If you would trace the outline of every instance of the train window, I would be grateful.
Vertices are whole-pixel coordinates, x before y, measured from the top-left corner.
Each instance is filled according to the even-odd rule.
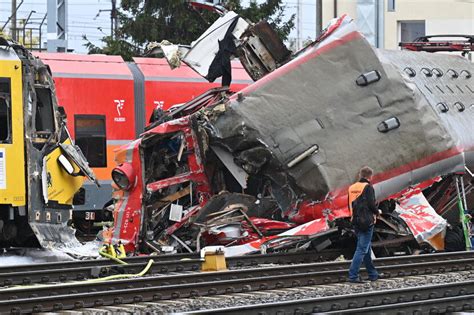
[[[0,78],[0,143],[11,143],[12,138],[11,115],[10,97],[11,93],[10,88],[10,78]]]
[[[106,136],[105,119],[105,115],[75,115],[75,142],[81,149],[88,161],[90,167],[107,167]]]
[[[35,121],[36,132],[40,132],[51,133],[55,131],[55,125],[54,112],[53,108],[51,91],[49,88],[45,88],[37,87],[35,90],[37,98],[36,114]]]

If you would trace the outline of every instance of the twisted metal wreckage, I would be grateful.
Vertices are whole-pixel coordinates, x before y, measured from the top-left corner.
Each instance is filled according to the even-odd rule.
[[[117,167],[112,174],[118,188],[114,193],[114,227],[107,232],[106,241],[114,243],[122,242],[128,252],[172,251],[193,252],[210,245],[224,245],[227,256],[282,250],[335,250],[336,255],[349,253],[354,240],[347,203],[347,188],[356,178],[358,170],[366,164],[375,170],[374,185],[382,214],[376,225],[374,247],[375,255],[388,255],[397,252],[409,253],[420,248],[443,250],[445,235],[453,234],[446,247],[464,247],[465,238],[456,226],[461,217],[456,202],[465,207],[474,183],[469,169],[474,167],[474,68],[471,62],[457,56],[416,52],[383,50],[372,47],[347,16],[334,20],[314,43],[292,56],[266,22],[250,24],[233,12],[223,12],[221,16],[190,48],[162,44],[162,49],[175,65],[182,60],[208,80],[224,75],[223,81],[229,82],[228,61],[231,54],[236,54],[256,82],[234,95],[225,87],[211,90],[187,103],[177,105],[166,111],[155,111],[155,121],[140,138],[121,148],[116,154]]]
[[[51,243],[61,244],[76,241],[72,230],[67,224],[71,217],[75,197],[82,185],[85,177],[98,185],[97,179],[79,148],[74,145],[66,124],[66,116],[64,108],[60,107],[57,102],[55,86],[50,68],[19,44],[0,36],[0,248],[24,246],[26,247],[37,246],[49,247]]]

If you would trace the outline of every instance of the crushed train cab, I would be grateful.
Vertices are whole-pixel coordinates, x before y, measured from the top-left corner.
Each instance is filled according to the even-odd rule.
[[[119,189],[115,192],[114,227],[108,241],[124,244],[128,251],[200,251],[203,246],[224,246],[226,257],[259,252],[313,248],[319,251],[334,249],[344,254],[353,252],[350,247],[354,240],[347,200],[347,189],[362,166],[369,165],[375,172],[373,184],[382,214],[375,227],[373,247],[375,255],[389,255],[418,251],[449,250],[444,237],[463,219],[469,193],[474,191],[474,143],[473,64],[462,57],[414,52],[381,50],[371,46],[349,17],[343,16],[332,21],[315,42],[293,55],[272,71],[257,71],[269,58],[253,63],[257,81],[231,97],[212,90],[192,101],[164,112],[154,125],[138,139],[117,151],[114,181]],[[196,40],[181,60],[192,65],[198,60],[192,56],[203,57],[196,71],[207,78],[219,50],[219,43],[227,35],[245,51],[244,56],[255,54],[253,48],[243,46],[258,32],[242,32],[239,26],[237,14],[230,12],[215,22],[203,36],[207,41]],[[459,248],[470,248],[468,236],[463,242],[460,234]]]
[[[49,68],[22,46],[0,37],[0,247],[19,246],[48,246],[53,243],[65,244],[75,236],[66,223],[70,219],[74,196],[82,185],[85,177],[95,181],[95,177],[82,153],[73,143],[66,127],[64,110],[57,103],[54,84]]]

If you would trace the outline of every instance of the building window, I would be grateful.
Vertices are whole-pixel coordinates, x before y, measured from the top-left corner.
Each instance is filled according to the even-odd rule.
[[[0,78],[0,143],[12,143],[12,130],[11,121],[12,123],[11,114],[12,112],[11,107],[11,103],[10,78]]]
[[[411,42],[415,39],[426,35],[425,28],[425,21],[400,21],[400,41],[403,42]]]
[[[388,12],[395,12],[395,1],[397,0],[388,0],[388,9],[387,7]]]
[[[103,115],[75,115],[75,142],[81,149],[88,161],[90,167],[107,167],[106,137],[105,116]]]

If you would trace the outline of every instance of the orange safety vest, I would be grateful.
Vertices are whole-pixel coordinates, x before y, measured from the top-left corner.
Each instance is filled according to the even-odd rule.
[[[348,192],[348,203],[351,216],[352,217],[353,212],[352,205],[353,201],[357,199],[362,193],[364,190],[364,188],[369,184],[365,182],[357,182],[355,183],[349,187]]]

